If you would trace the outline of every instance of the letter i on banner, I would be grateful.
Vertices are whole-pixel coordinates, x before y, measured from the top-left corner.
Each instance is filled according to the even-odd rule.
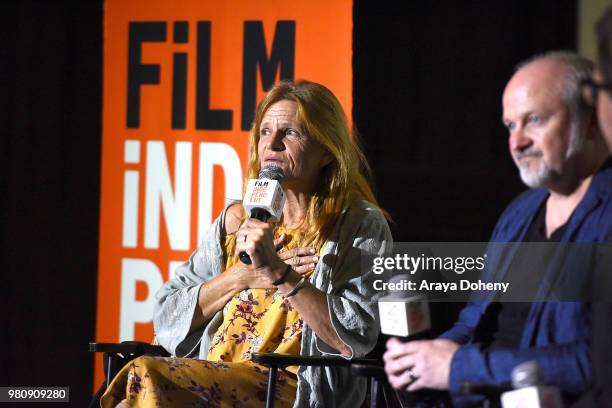
[[[242,198],[248,151],[249,132],[257,102],[274,83],[280,80],[307,79],[327,85],[338,97],[346,112],[351,112],[352,78],[351,64],[352,42],[352,1],[342,0],[332,2],[297,0],[289,6],[280,7],[277,1],[221,0],[184,0],[177,2],[158,0],[105,0],[104,37],[102,168],[96,340],[110,342],[125,340],[151,341],[154,336],[152,320],[156,290],[171,277],[176,266],[188,258],[228,200]],[[94,388],[103,381],[101,359],[97,356]]]

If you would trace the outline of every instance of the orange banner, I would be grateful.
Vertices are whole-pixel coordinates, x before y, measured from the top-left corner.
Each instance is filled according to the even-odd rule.
[[[325,84],[337,95],[347,113],[351,112],[352,84],[352,2],[348,0],[251,1],[243,0],[188,0],[171,2],[164,0],[107,0],[105,4],[102,166],[97,325],[96,340],[108,342],[131,340],[149,341],[153,338],[152,313],[155,292],[171,274],[176,265],[186,260],[228,199],[241,199],[247,158],[248,132],[256,103],[273,83],[281,79],[307,79]],[[95,386],[103,381],[101,357],[96,359]]]

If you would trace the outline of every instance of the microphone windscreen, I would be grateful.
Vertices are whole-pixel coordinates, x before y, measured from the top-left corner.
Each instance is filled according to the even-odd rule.
[[[535,386],[539,385],[543,383],[543,374],[540,366],[534,361],[528,361],[518,365],[513,368],[511,373],[512,385],[514,389],[517,389],[526,387]]]
[[[279,167],[277,166],[271,165],[263,168],[260,172],[258,178],[261,179],[267,179],[280,181],[284,178],[284,174],[283,170]]]
[[[392,298],[403,299],[407,299],[420,294],[420,292],[409,289],[407,284],[412,278],[411,274],[395,274],[389,279],[389,283],[394,285],[395,290],[389,292],[388,297]]]

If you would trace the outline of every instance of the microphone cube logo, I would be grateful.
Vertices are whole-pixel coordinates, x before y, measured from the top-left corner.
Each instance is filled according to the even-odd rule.
[[[417,295],[406,298],[400,298],[393,296],[388,296],[380,298],[378,303],[379,315],[382,333],[387,335],[405,337],[412,336],[423,332],[431,328],[431,322],[429,308],[426,298],[421,295]]]
[[[267,203],[268,193],[268,182],[262,182],[256,181],[251,195],[250,202],[253,203]]]

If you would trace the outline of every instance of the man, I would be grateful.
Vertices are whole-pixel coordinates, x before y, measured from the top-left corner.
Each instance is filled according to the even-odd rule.
[[[576,406],[581,407],[612,407],[612,350],[610,346],[612,339],[612,302],[599,302],[593,303],[592,310],[593,339],[592,344],[594,385],[590,392],[582,398]],[[596,30],[598,46],[598,66],[595,70],[593,80],[587,82],[583,90],[587,92],[587,98],[597,109],[598,120],[610,153],[612,153],[612,6],[605,13],[597,25]],[[596,278],[594,287],[605,287],[610,292],[609,278],[612,268],[608,271],[603,270],[603,275]]]
[[[598,45],[598,66],[595,71],[593,84],[595,88],[590,91],[600,90],[604,92],[595,92],[592,96],[596,98],[598,119],[610,152],[612,152],[612,6],[606,12],[599,22],[596,29]]]
[[[505,88],[503,96],[503,121],[509,133],[509,149],[524,183],[532,188],[517,198],[506,210],[498,222],[492,237],[493,242],[537,241],[552,242],[561,241],[599,242],[609,240],[612,229],[612,168],[607,161],[607,149],[596,124],[593,110],[584,102],[580,84],[592,74],[592,63],[574,54],[557,52],[542,55],[521,64]],[[482,397],[461,395],[460,388],[463,382],[497,385],[509,383],[512,368],[525,361],[534,360],[542,367],[545,383],[560,387],[567,395],[576,396],[584,392],[590,384],[590,362],[588,346],[589,326],[588,304],[572,302],[530,303],[511,303],[471,302],[462,310],[458,322],[438,339],[403,343],[393,339],[388,342],[384,360],[389,381],[395,388],[413,391],[425,388],[449,391],[455,406],[469,406],[480,401]],[[482,336],[482,327],[490,319],[496,322],[488,336]],[[490,269],[501,268],[499,264],[489,265]]]

